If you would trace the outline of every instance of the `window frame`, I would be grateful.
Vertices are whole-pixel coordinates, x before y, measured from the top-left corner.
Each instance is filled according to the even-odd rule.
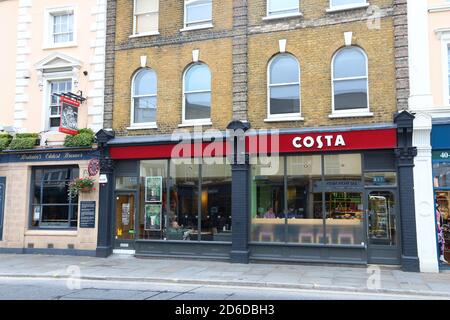
[[[65,6],[63,7],[56,7],[46,8],[44,11],[44,20],[45,24],[44,31],[44,38],[43,49],[64,48],[77,46],[77,16],[78,18],[77,10],[77,6]],[[57,43],[54,42],[54,34],[53,30],[54,24],[54,17],[58,15],[63,15],[66,14],[73,14],[73,40],[65,42]]]
[[[275,11],[272,14],[270,11],[270,2],[273,1],[280,1],[278,0],[266,0],[266,17],[262,19],[267,20],[279,18],[296,16],[300,16],[302,15],[300,9],[300,0],[298,0],[298,4],[297,8],[289,8],[283,10]],[[282,13],[276,13],[279,12],[284,12],[292,10],[293,11],[294,9],[298,10],[296,12]]]
[[[61,165],[59,166],[33,166],[31,169],[31,176],[29,189],[30,193],[29,198],[29,213],[28,230],[60,230],[77,231],[79,227],[80,200],[79,196],[77,202],[73,204],[72,199],[68,199],[68,202],[65,204],[55,204],[55,206],[69,206],[68,215],[68,221],[67,226],[41,226],[41,224],[43,213],[43,206],[48,206],[52,204],[44,204],[42,199],[43,197],[43,184],[41,181],[40,190],[40,201],[38,205],[33,204],[33,199],[35,188],[35,174],[36,170],[43,170],[44,174],[46,170],[69,169],[70,171],[70,180],[68,181],[75,179],[74,172],[75,169],[78,169],[78,177],[80,169],[78,165]],[[41,207],[39,221],[39,226],[33,226],[33,209],[36,205]],[[73,208],[75,205],[78,209],[77,216],[77,227],[71,227],[71,217],[73,217]]]
[[[184,70],[182,80],[182,123],[179,127],[185,126],[206,125],[211,125],[212,123],[211,119],[212,107],[212,73],[209,65],[203,62],[199,61],[199,62],[192,63]],[[210,118],[194,119],[186,119],[186,94],[194,94],[196,93],[210,93],[211,97],[210,102]],[[210,90],[202,90],[192,91],[186,92],[186,76],[189,71],[196,65],[203,65],[207,67],[210,73],[211,79]]]
[[[50,131],[58,131],[58,130],[60,126],[54,127],[51,126],[51,119],[55,119],[57,118],[61,119],[61,109],[59,111],[59,115],[52,115],[52,110],[51,110],[54,105],[52,105],[52,83],[66,82],[70,82],[72,90],[73,88],[74,83],[72,78],[66,77],[67,78],[55,79],[49,79],[47,80],[48,84],[48,98],[49,100],[47,105],[48,109],[48,117],[47,121],[48,125],[47,126]],[[57,107],[61,108],[61,106],[60,105]]]
[[[358,117],[373,116],[373,114],[370,110],[370,97],[369,74],[369,62],[368,57],[365,51],[361,48],[357,46],[347,46],[341,48],[334,53],[332,58],[331,65],[331,84],[332,92],[332,112],[329,116],[330,118],[347,117]],[[362,80],[366,78],[367,98],[367,107],[365,108],[350,109],[340,110],[335,110],[335,81],[345,81],[358,80]],[[353,48],[356,49],[364,55],[366,67],[365,70],[367,75],[363,77],[353,77],[341,78],[335,79],[334,74],[335,59],[342,51],[349,48]]]
[[[302,105],[301,100],[301,92],[302,94],[301,85],[301,68],[300,61],[293,55],[289,53],[285,52],[283,53],[279,53],[273,56],[270,60],[267,66],[267,119],[265,119],[266,122],[275,121],[299,121],[304,120],[301,115]],[[299,108],[298,112],[294,113],[276,114],[271,114],[270,110],[271,104],[271,87],[293,86],[294,85],[298,85],[299,93]],[[272,64],[277,58],[283,56],[289,56],[294,59],[295,59],[298,65],[298,82],[294,83],[271,84],[271,68]]]
[[[362,0],[365,2],[363,3],[352,4],[340,5],[334,5],[333,7],[333,1],[335,0],[329,0],[329,8],[325,11],[329,12],[340,11],[356,9],[362,8],[366,8],[370,6],[368,0]]]
[[[198,2],[203,1],[205,0],[184,0],[184,10],[183,27],[184,28],[179,31],[186,31],[200,29],[212,28],[213,26],[213,0],[209,0],[211,3],[211,19],[207,20],[199,20],[191,22],[187,22],[187,7],[190,5],[195,5],[197,1]]]
[[[160,5],[160,1],[156,0],[158,4],[158,10],[156,11],[150,11],[146,12],[136,13],[136,2],[139,0],[133,0],[133,31],[131,37],[147,36],[154,35],[159,35],[159,19]],[[157,30],[155,31],[149,31],[141,33],[138,33],[136,27],[137,29],[137,16],[141,15],[150,14],[148,13],[153,13],[151,14],[157,13],[157,17],[158,21],[157,25]]]
[[[152,129],[157,128],[157,117],[154,122],[147,122],[137,123],[134,121],[135,107],[135,103],[134,98],[156,97],[157,100],[158,92],[158,83],[156,71],[154,69],[146,67],[147,68],[141,68],[137,70],[134,74],[132,78],[131,85],[131,108],[130,127],[126,128],[129,130],[138,129]],[[150,71],[155,73],[156,79],[156,94],[135,96],[135,82],[137,75],[144,71]],[[157,101],[156,110],[156,116],[158,111],[158,103]]]
[[[71,81],[72,85],[72,91],[75,84],[74,80],[73,75],[67,72],[48,74],[45,78],[43,92],[45,93],[43,96],[43,105],[44,109],[43,116],[43,131],[58,132],[59,127],[51,127],[51,121],[50,123],[51,113],[51,83],[59,81]],[[57,117],[52,117],[55,118]]]

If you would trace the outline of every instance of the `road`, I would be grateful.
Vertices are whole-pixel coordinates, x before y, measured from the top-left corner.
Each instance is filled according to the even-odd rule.
[[[32,278],[0,278],[0,300],[95,300],[223,300],[356,300],[380,300],[441,299],[437,297],[432,297],[401,295],[355,293],[345,292],[332,292],[316,290],[303,290],[220,286],[211,286],[190,284],[158,283],[150,282],[144,283],[115,281],[58,279]]]

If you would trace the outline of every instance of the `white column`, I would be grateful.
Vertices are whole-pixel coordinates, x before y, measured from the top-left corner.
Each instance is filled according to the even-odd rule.
[[[409,107],[412,111],[417,110],[421,110],[432,107],[433,101],[431,91],[430,68],[430,62],[428,28],[428,5],[426,0],[407,0],[408,20],[408,35],[409,57],[410,87]]]
[[[436,233],[433,186],[432,167],[431,138],[432,120],[431,116],[425,113],[417,113],[414,121],[413,142],[413,146],[417,146],[418,154],[415,159],[414,176],[414,190],[416,214],[417,243],[418,249],[418,255],[420,263],[420,272],[439,272],[436,239]]]

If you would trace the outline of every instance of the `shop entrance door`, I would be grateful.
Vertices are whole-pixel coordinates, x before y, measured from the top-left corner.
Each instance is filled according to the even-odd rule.
[[[6,181],[6,177],[0,177],[0,242],[3,238],[3,221],[4,213],[5,199]]]
[[[134,250],[135,230],[135,224],[136,194],[133,192],[124,193],[116,192],[115,197],[115,239],[115,249],[130,250]]]
[[[397,193],[395,189],[370,189],[366,191],[366,219],[368,254],[368,263],[375,264],[381,264],[396,265],[400,264],[400,239],[399,234],[400,230],[398,212]]]

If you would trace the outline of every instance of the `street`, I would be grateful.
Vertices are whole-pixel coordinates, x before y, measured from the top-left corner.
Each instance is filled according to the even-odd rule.
[[[222,300],[346,300],[399,300],[444,299],[443,297],[381,294],[358,293],[314,290],[304,290],[286,289],[216,286],[189,284],[177,284],[161,282],[128,282],[124,281],[88,280],[64,279],[5,277],[0,277],[0,300],[14,300],[18,299],[29,300]]]

